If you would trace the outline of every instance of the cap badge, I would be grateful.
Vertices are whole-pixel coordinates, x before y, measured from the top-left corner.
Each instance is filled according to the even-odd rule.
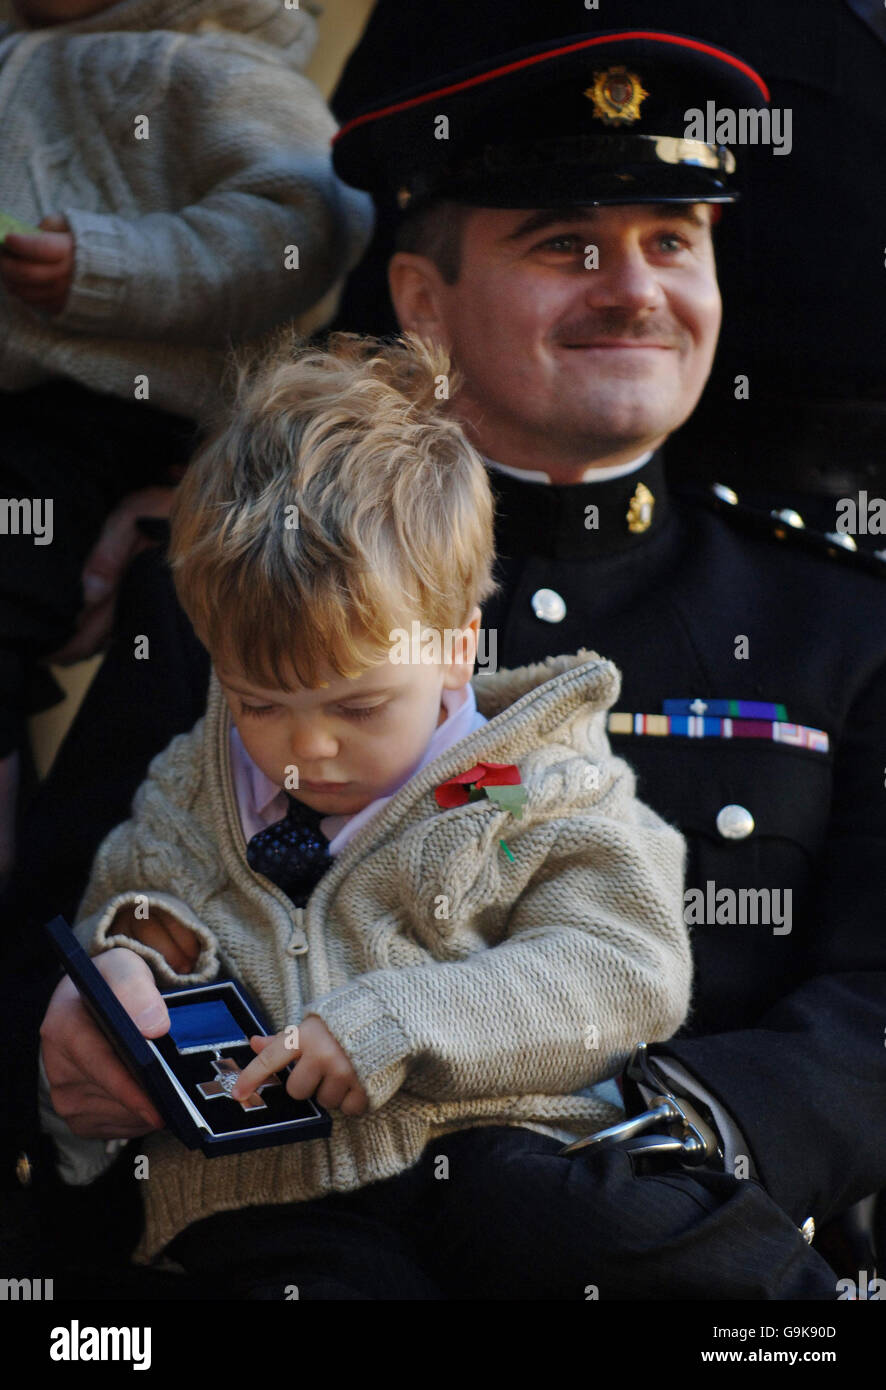
[[[626,517],[628,528],[631,533],[641,534],[648,530],[652,522],[655,500],[654,496],[644,483],[639,482],[630,501]]]
[[[649,94],[643,87],[639,77],[634,73],[629,72],[623,64],[600,71],[594,71],[594,85],[585,90],[584,95],[593,101],[594,115],[608,125],[630,124],[639,119],[641,103]]]

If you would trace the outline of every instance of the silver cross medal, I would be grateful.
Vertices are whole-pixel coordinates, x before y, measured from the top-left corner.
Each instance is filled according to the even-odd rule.
[[[230,1094],[243,1070],[232,1058],[223,1058],[216,1052],[212,1060],[212,1066],[216,1073],[216,1079],[205,1083],[198,1083],[197,1088],[203,1098],[209,1100],[222,1097],[231,1098]],[[260,1096],[260,1092],[269,1087],[282,1085],[276,1075],[261,1083],[245,1100],[238,1102],[244,1111],[268,1108]]]

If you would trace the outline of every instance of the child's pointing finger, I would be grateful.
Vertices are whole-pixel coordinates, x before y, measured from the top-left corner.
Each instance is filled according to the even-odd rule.
[[[243,1100],[255,1090],[257,1086],[282,1069],[299,1055],[298,1048],[291,1045],[293,1033],[297,1037],[297,1030],[293,1028],[271,1037],[252,1036],[249,1043],[259,1053],[242,1072],[231,1092],[232,1099]]]

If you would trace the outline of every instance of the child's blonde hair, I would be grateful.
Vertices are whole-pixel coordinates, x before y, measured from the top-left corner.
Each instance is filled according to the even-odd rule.
[[[235,400],[224,426],[200,449],[180,485],[173,513],[170,558],[180,601],[216,665],[231,664],[259,686],[291,690],[293,674],[301,686],[314,687],[325,663],[341,676],[354,676],[391,652],[391,630],[415,618],[436,631],[457,630],[473,608],[493,591],[493,504],[484,465],[456,422],[443,416],[437,398],[452,381],[447,353],[410,336],[392,343],[336,333],[323,351],[285,335],[269,357],[240,365]]]

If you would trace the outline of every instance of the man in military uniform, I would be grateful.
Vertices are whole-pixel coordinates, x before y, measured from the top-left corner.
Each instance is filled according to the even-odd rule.
[[[712,362],[720,316],[712,247],[713,208],[731,199],[732,151],[683,138],[684,111],[713,99],[730,108],[761,106],[766,86],[744,62],[711,46],[667,35],[576,38],[508,54],[379,103],[343,129],[336,148],[338,172],[408,214],[391,267],[392,294],[402,326],[448,343],[464,380],[453,405],[488,460],[497,500],[501,590],[483,617],[509,667],[588,644],[614,659],[624,672],[623,693],[610,725],[613,744],[638,770],[640,794],[688,835],[697,981],[693,1012],[679,1036],[638,1059],[624,1085],[630,1112],[657,1105],[657,1114],[601,1143],[554,1157],[544,1136],[473,1206],[503,1230],[502,1208],[521,1212],[512,1252],[488,1248],[482,1227],[453,1267],[450,1294],[487,1288],[494,1267],[497,1297],[568,1297],[579,1271],[528,1259],[535,1225],[553,1219],[533,1201],[537,1164],[562,1164],[561,1211],[595,1193],[584,1278],[605,1296],[836,1299],[835,1275],[811,1243],[816,1228],[886,1182],[886,1050],[886,940],[880,926],[886,881],[886,590],[864,562],[741,511],[727,487],[698,500],[668,494],[660,446],[693,410]],[[83,1136],[144,1133],[143,1103],[63,983],[43,1024],[44,1056],[59,1108]],[[116,980],[134,1008],[147,1006],[154,986],[137,977]]]
[[[775,110],[785,113],[781,144],[744,144],[735,177],[744,193],[718,232],[718,273],[726,314],[714,367],[697,410],[668,446],[668,475],[714,481],[714,467],[727,474],[745,501],[798,509],[810,527],[834,532],[837,500],[866,491],[869,498],[886,496],[886,382],[882,348],[886,298],[883,253],[886,218],[886,180],[876,175],[886,139],[886,9],[880,0],[802,0],[617,0],[586,11],[573,0],[509,0],[506,21],[497,0],[448,0],[434,20],[434,44],[427,43],[428,20],[421,8],[395,0],[377,0],[364,34],[349,59],[331,102],[342,123],[378,105],[376,94],[420,83],[437,72],[581,29],[588,34],[619,28],[675,31],[741,54],[766,80]],[[380,206],[374,242],[346,287],[338,319],[343,328],[380,334],[396,327],[385,276],[397,217]],[[859,528],[857,546],[875,551],[886,546],[872,519],[869,535]]]

